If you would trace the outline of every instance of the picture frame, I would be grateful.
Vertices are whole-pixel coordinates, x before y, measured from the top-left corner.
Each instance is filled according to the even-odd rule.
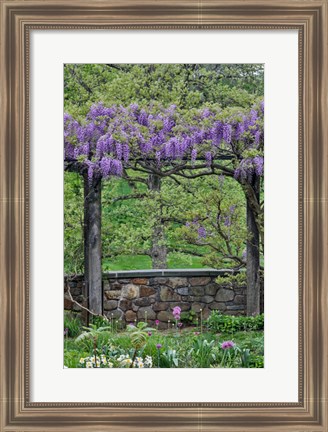
[[[326,0],[248,1],[237,0],[177,1],[170,0],[155,2],[144,0],[136,5],[133,1],[104,0],[91,3],[79,0],[75,1],[28,0],[20,2],[4,0],[1,4],[1,140],[0,227],[1,309],[2,323],[0,327],[1,345],[0,365],[1,369],[1,431],[82,431],[143,431],[147,430],[206,431],[281,431],[323,432],[328,430],[327,294],[327,234],[326,230],[328,207],[327,158],[328,154],[327,101],[328,88],[327,31],[328,5]],[[90,29],[94,28],[127,29],[170,29],[178,31],[182,29],[271,30],[298,29],[299,39],[299,163],[302,169],[299,179],[301,228],[299,266],[300,275],[299,350],[299,400],[295,403],[125,403],[62,403],[30,402],[30,385],[29,364],[30,342],[29,322],[30,318],[29,295],[30,204],[29,133],[29,79],[30,31],[34,29]]]

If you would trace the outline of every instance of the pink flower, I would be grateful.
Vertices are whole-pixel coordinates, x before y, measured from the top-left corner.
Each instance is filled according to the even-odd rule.
[[[177,324],[180,329],[183,325],[184,324],[180,322]]]
[[[181,309],[179,306],[175,306],[173,309],[173,315],[176,320],[179,320],[180,319]]]
[[[225,341],[221,344],[221,348],[225,350],[225,349],[229,349],[234,347],[235,345],[236,344],[232,341]]]
[[[157,344],[156,347],[157,349],[161,349],[162,347],[162,345],[161,344]]]
[[[200,332],[194,332],[194,336],[195,334],[196,336],[200,334]]]
[[[173,314],[180,314],[181,312],[181,308],[179,306],[175,306],[173,309]]]
[[[158,326],[160,321],[157,319],[155,322],[156,326]]]
[[[148,334],[148,336],[151,336],[152,334],[153,333],[149,331]]]

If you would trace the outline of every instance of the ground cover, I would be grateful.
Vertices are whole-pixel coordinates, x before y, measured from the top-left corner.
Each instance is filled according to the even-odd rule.
[[[255,317],[241,317],[225,316],[215,312],[205,322],[199,322],[197,326],[187,326],[177,320],[167,324],[167,330],[158,330],[158,322],[151,326],[147,323],[141,322],[121,328],[121,323],[117,321],[111,321],[105,322],[101,319],[96,319],[94,324],[87,328],[83,328],[78,316],[66,315],[65,319],[64,358],[64,366],[70,368],[131,368],[264,368],[264,344],[263,315]]]

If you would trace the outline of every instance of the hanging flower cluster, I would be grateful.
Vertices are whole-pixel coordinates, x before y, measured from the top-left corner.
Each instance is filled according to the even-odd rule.
[[[165,108],[157,106],[150,107],[147,111],[136,104],[125,107],[116,105],[107,107],[100,103],[92,106],[84,121],[79,122],[68,114],[64,114],[64,132],[65,162],[78,163],[80,168],[86,170],[91,181],[93,177],[104,178],[111,176],[121,176],[125,167],[132,163],[150,163],[159,168],[182,162],[190,161],[192,167],[196,166],[197,159],[202,159],[207,167],[211,167],[212,163],[223,155],[234,160],[235,178],[244,180],[249,178],[255,174],[259,176],[263,175],[263,104],[257,109],[253,109],[247,114],[234,115],[224,120],[220,111],[207,108],[189,113],[188,118],[180,113],[175,105]],[[244,151],[251,149],[256,154],[251,158],[242,156]]]

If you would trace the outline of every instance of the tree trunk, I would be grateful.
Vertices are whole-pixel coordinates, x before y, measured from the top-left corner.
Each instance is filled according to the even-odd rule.
[[[86,298],[86,305],[94,314],[102,314],[103,299],[102,298],[102,290],[101,241],[101,180],[93,179],[90,184],[87,175],[84,178],[84,279],[85,283],[84,292],[84,298]]]
[[[247,316],[259,315],[260,311],[260,255],[259,232],[256,222],[255,215],[247,199],[247,226],[248,236],[246,253],[247,263]],[[258,199],[259,199],[259,180],[257,177],[252,185]]]
[[[167,248],[165,244],[165,234],[163,222],[161,218],[161,214],[162,212],[160,207],[160,213],[153,229],[152,238],[151,254],[152,264],[152,269],[167,269]],[[161,188],[161,177],[155,174],[150,174],[148,180],[148,184],[149,190],[159,193]]]

